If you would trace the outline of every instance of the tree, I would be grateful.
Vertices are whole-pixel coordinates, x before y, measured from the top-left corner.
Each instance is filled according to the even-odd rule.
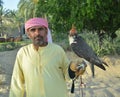
[[[115,32],[120,26],[120,1],[118,0],[101,1],[101,0],[65,0],[39,0],[37,6],[37,11],[36,11],[37,16],[41,16],[44,17],[46,16],[49,21],[51,27],[55,32],[59,32],[61,34],[67,32],[71,27],[72,23],[74,23],[78,29],[78,31],[82,31],[83,29],[87,29],[92,31],[94,32],[95,30],[98,34],[98,36],[102,34],[101,33],[102,31],[110,37],[112,37],[112,40],[115,36]]]
[[[0,0],[0,7],[3,6],[3,2],[4,1]]]
[[[84,7],[88,10],[84,10],[85,15],[84,18],[85,16],[84,23],[84,27],[82,28],[90,29],[88,30],[95,31],[93,30],[97,31],[97,33],[99,37],[100,47],[102,43],[102,39],[104,38],[104,35],[108,35],[108,38],[109,36],[112,41],[113,41],[114,38],[118,36],[115,33],[115,31],[119,29],[120,25],[120,10],[119,12],[120,8],[120,1],[118,0],[113,1],[113,0],[106,1],[96,0],[97,1],[91,0],[87,0],[86,5],[86,7]]]
[[[19,10],[18,10],[21,15],[25,18],[25,21],[30,18],[35,17],[35,13],[36,9],[37,0],[20,0],[20,3],[19,1],[18,6]]]
[[[8,9],[3,8],[3,6],[1,6],[0,9],[0,30],[1,28],[0,33],[3,33],[4,28],[5,29],[4,25],[6,21],[9,22],[8,13],[9,15],[10,10]]]
[[[21,35],[22,29],[21,28],[23,24],[24,26],[24,19],[18,11],[11,11],[10,15],[11,14],[10,18],[11,17],[12,17],[11,20],[11,21],[13,24],[14,26],[16,24],[17,29],[18,27],[18,31]]]
[[[48,20],[50,24],[50,28],[55,31],[57,31],[61,33],[65,32],[67,30],[69,22],[66,21],[69,20],[70,14],[69,16],[70,12],[70,10],[69,12],[70,8],[69,1],[67,0],[66,1],[62,0],[47,0],[49,1],[45,0],[39,0],[37,5],[37,9],[36,14],[38,17],[46,17]]]
[[[4,1],[0,0],[0,28],[2,31],[2,12],[3,6],[3,2]]]

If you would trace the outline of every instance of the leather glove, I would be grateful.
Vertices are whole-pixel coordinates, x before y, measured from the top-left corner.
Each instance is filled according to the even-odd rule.
[[[71,70],[74,71],[76,76],[82,75],[85,71],[87,66],[86,62],[84,61],[80,62],[82,63],[76,62],[71,62],[70,67]]]
[[[87,65],[85,61],[80,62],[76,61],[77,62],[72,62],[71,61],[70,68],[74,73],[75,71],[75,76],[73,80],[72,81],[71,93],[74,93],[74,83],[75,79],[76,79],[83,74],[84,74],[84,73],[86,69]]]

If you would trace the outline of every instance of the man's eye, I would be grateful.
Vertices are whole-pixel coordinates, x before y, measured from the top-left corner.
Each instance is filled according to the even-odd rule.
[[[33,28],[29,30],[32,32],[36,32],[34,31],[37,29]]]

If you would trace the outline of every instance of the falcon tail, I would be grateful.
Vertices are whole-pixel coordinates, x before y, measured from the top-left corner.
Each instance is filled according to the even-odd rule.
[[[95,64],[91,64],[90,66],[93,78],[94,76],[95,78],[95,70],[94,65],[95,65],[101,69],[103,70],[107,70],[106,69],[104,65],[108,66],[107,63],[103,62],[102,63],[102,64],[99,63]]]
[[[102,70],[106,70],[105,66],[108,66],[106,62],[103,62],[103,61],[101,63],[97,63],[95,64],[97,67],[101,68]],[[104,66],[104,65],[106,65]]]
[[[102,63],[108,67],[108,64],[106,62],[102,61]]]

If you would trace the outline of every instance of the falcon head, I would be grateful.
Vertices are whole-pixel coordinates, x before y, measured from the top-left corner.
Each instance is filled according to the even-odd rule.
[[[76,28],[72,23],[72,27],[70,31],[69,32],[69,36],[73,36],[78,33],[77,32]]]
[[[68,34],[69,40],[69,44],[71,44],[75,42],[74,40],[75,36],[77,33],[76,27],[72,24],[72,27],[70,31],[69,32],[69,36]]]

